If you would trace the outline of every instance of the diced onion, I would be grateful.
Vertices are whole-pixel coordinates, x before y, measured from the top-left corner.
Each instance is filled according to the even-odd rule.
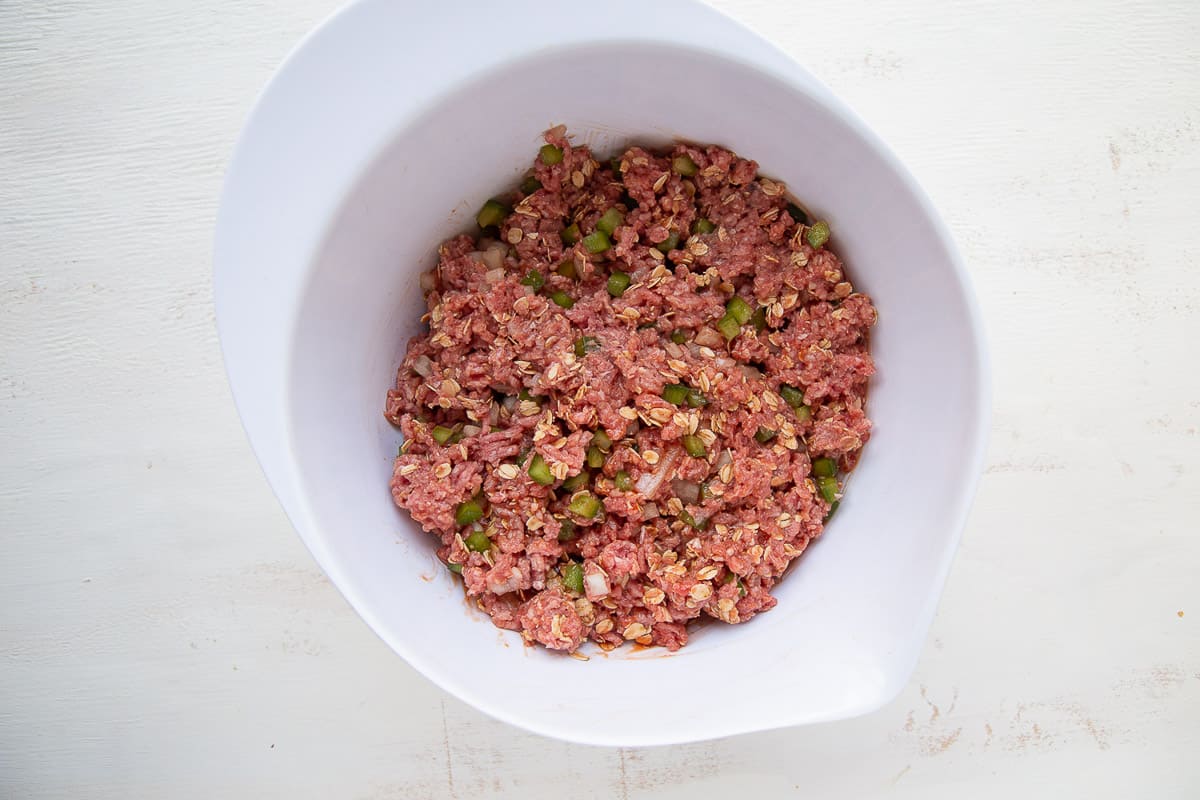
[[[722,349],[726,346],[726,341],[723,335],[714,328],[706,326],[699,330],[693,340],[696,345],[707,347],[711,349]]]
[[[741,371],[748,381],[756,381],[762,379],[763,375],[761,371],[752,366],[746,365],[741,365]]]
[[[436,286],[436,276],[435,271],[432,270],[421,273],[419,280],[420,287],[425,291],[432,291]]]
[[[507,254],[507,246],[502,243],[497,242],[483,251],[482,255],[482,259],[485,265],[491,270],[502,269],[504,265],[504,260]]]
[[[501,578],[498,574],[498,570],[490,570],[486,579],[488,589],[496,594],[502,594],[514,591],[520,586],[521,576],[521,572],[517,567],[513,567],[505,578]]]
[[[642,507],[642,516],[643,520],[647,520],[655,518],[661,515],[661,513],[656,503],[652,501],[645,503]]]
[[[718,352],[712,362],[716,366],[721,369],[731,371],[738,366],[736,362],[733,359],[721,352]]]
[[[700,488],[699,484],[693,481],[678,479],[671,480],[672,489],[677,497],[686,504],[694,504],[699,501],[700,493]]]
[[[589,598],[593,597],[597,598],[607,596],[610,590],[605,574],[599,571],[595,571],[584,575],[585,590],[586,594]]]
[[[430,359],[424,355],[419,355],[413,360],[412,369],[418,374],[423,377],[428,378],[433,374],[433,365]]]
[[[657,470],[652,473],[645,473],[639,476],[634,488],[644,496],[649,497],[656,494],[663,481],[674,474],[675,467],[680,457],[681,450],[671,449],[665,457],[659,462]]]

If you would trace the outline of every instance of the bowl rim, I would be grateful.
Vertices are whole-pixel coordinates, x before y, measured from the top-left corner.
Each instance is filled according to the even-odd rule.
[[[495,703],[491,697],[445,680],[433,660],[425,659],[418,649],[385,633],[378,615],[334,564],[335,559],[308,529],[314,517],[299,487],[303,478],[274,453],[252,418],[263,415],[237,374],[238,353],[228,311],[222,267],[228,247],[236,247],[237,216],[230,213],[252,152],[251,141],[276,124],[268,122],[278,96],[287,92],[297,62],[318,47],[330,46],[342,34],[339,25],[387,11],[387,0],[357,0],[332,14],[298,43],[265,86],[247,118],[230,161],[220,199],[214,249],[213,292],[219,338],[230,388],[244,429],[267,480],[304,543],[333,584],[371,629],[411,666],[444,690],[492,717],[539,734],[583,744],[626,746],[684,743],[823,720],[818,715],[794,722],[767,722],[763,726],[719,729],[700,725],[663,736],[662,731],[605,735],[557,720],[523,717],[514,706]],[[953,529],[938,558],[934,584],[928,587],[909,654],[874,698],[823,719],[841,719],[868,713],[892,701],[911,677],[931,625],[981,477],[990,431],[991,403],[991,372],[983,317],[964,262],[946,224],[912,174],[862,120],[811,74],[763,37],[696,0],[670,0],[640,5],[628,0],[616,0],[635,9],[655,36],[636,36],[632,40],[659,43],[739,64],[796,92],[807,94],[855,132],[903,183],[945,249],[970,328],[973,360],[976,364],[972,438],[965,446],[970,472],[955,500]],[[502,68],[547,52],[512,51],[441,85],[425,104],[415,103],[406,122],[420,119],[433,105],[477,79],[482,69]],[[632,38],[613,28],[598,26],[559,46],[629,43]],[[298,281],[284,337],[291,341],[308,280]],[[313,235],[303,263],[312,264],[327,238],[329,218],[324,228]],[[686,38],[665,22],[677,19],[681,11],[698,16]],[[453,0],[436,7],[434,23],[457,24]],[[528,0],[518,0],[507,5],[507,14],[539,7]],[[275,446],[294,451],[287,423]],[[697,29],[720,32],[722,36],[696,36]],[[285,362],[291,365],[291,347],[287,341]],[[355,174],[345,182],[352,187],[360,176]]]

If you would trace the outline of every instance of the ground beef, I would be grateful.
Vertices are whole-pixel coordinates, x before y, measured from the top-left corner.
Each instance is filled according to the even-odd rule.
[[[439,555],[463,580],[467,593],[498,624],[550,649],[575,651],[588,637],[607,649],[629,640],[674,650],[687,644],[687,622],[704,614],[728,623],[741,623],[776,605],[769,590],[823,528],[871,431],[863,406],[873,366],[867,338],[877,314],[869,298],[855,292],[838,257],[827,247],[828,226],[808,220],[779,183],[758,175],[757,164],[718,147],[680,144],[661,154],[635,147],[604,163],[553,128],[520,190],[484,207],[479,236],[459,236],[441,245],[437,268],[425,276],[428,331],[410,341],[384,413],[405,435],[390,484],[394,500],[440,542]]]

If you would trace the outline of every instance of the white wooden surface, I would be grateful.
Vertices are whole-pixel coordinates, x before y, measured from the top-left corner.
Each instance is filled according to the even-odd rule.
[[[336,7],[336,0],[0,1],[0,745],[0,796],[17,798],[264,797],[364,798],[616,797],[1200,797],[1200,376],[1200,7],[1194,2],[811,2],[720,0],[719,6],[780,42],[850,102],[916,172],[950,222],[971,266],[990,329],[995,365],[995,424],[989,466],[933,630],[912,683],[890,707],[858,720],[654,751],[572,747],[507,728],[446,696],[389,653],[320,574],[279,510],[246,445],[222,373],[209,290],[211,236],[221,175],[242,120],[260,87],[297,39]]]

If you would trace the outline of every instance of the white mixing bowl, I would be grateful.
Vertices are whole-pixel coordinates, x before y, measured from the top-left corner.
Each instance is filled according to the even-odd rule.
[[[425,4],[364,0],[339,13],[301,43],[269,85],[247,123],[227,176],[215,239],[215,302],[228,373],[247,433],[274,490],[312,554],[352,605],[394,650],[443,689],[491,715],[542,734],[580,742],[623,746],[674,743],[851,716],[879,708],[899,691],[911,673],[936,606],[981,468],[988,423],[987,365],[980,321],[962,264],[943,222],[910,176],[875,136],[821,84],[770,44],[698,2],[613,0],[585,15],[535,0],[485,4],[456,0]],[[874,297],[881,316],[872,341],[878,368],[868,403],[876,428],[837,517],[777,588],[778,607],[742,626],[702,625],[684,650],[596,653],[586,662],[528,647],[466,605],[458,580],[434,559],[434,542],[393,505],[387,484],[400,436],[383,418],[384,396],[424,307],[417,277],[434,263],[437,244],[470,226],[482,201],[516,183],[536,152],[542,130],[560,123],[604,158],[630,141],[659,146],[677,138],[724,145],[758,163],[833,227],[834,242],[858,288]]]

